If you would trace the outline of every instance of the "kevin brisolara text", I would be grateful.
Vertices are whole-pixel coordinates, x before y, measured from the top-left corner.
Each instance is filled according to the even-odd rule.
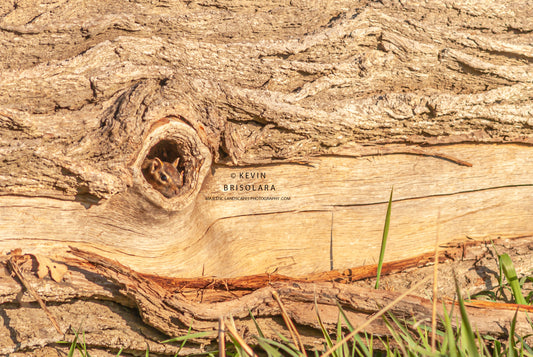
[[[266,184],[262,185],[250,184],[240,184],[236,185],[230,184],[226,184],[228,185],[223,185],[223,191],[227,192],[228,191],[250,191],[248,192],[257,191],[275,191],[275,185],[270,185]]]

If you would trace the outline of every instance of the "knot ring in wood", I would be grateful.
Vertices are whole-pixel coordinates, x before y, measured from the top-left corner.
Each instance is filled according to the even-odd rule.
[[[134,186],[143,197],[155,205],[168,211],[179,211],[190,205],[197,195],[211,164],[212,159],[211,154],[192,127],[179,120],[163,120],[164,124],[158,126],[147,136],[132,168]],[[152,183],[151,185],[146,169],[147,162],[156,158],[164,162],[177,163],[177,168],[182,179],[175,193],[170,195],[163,193]]]

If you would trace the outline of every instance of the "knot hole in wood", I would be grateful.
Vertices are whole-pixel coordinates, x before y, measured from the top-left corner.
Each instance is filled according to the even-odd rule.
[[[198,193],[204,178],[211,164],[211,153],[198,136],[193,128],[181,121],[175,120],[169,120],[163,125],[159,126],[149,134],[145,141],[142,149],[133,167],[133,177],[135,185],[145,198],[160,207],[170,211],[180,210],[189,205]]]

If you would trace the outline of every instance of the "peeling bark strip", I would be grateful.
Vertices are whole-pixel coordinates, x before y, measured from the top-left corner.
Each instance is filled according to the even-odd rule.
[[[68,333],[67,340],[72,336],[68,326],[79,326],[82,322],[88,344],[116,351],[123,347],[144,353],[148,344],[151,352],[174,355],[179,348],[158,342],[187,332],[193,318],[192,332],[213,331],[213,336],[189,342],[181,353],[185,355],[216,349],[215,333],[221,316],[229,319],[230,312],[240,333],[251,344],[256,329],[248,314],[248,308],[252,311],[266,337],[277,339],[279,332],[289,336],[287,328],[278,316],[281,312],[273,296],[276,291],[283,303],[287,317],[296,323],[303,344],[308,348],[322,347],[320,343],[321,334],[316,315],[315,298],[322,321],[333,334],[338,320],[338,300],[354,326],[360,326],[384,306],[394,300],[415,281],[422,281],[431,276],[433,267],[413,269],[409,262],[398,262],[391,267],[397,271],[391,276],[382,276],[382,284],[390,289],[386,291],[370,289],[371,281],[354,282],[350,285],[333,282],[310,276],[298,279],[273,276],[269,280],[256,277],[241,277],[237,279],[228,279],[225,285],[218,282],[205,285],[207,279],[198,279],[176,289],[182,282],[178,279],[144,276],[114,261],[92,253],[74,250],[76,255],[86,258],[90,262],[69,260],[69,271],[62,282],[38,278],[27,272],[25,277],[39,295],[50,302],[49,307],[59,318],[59,325]],[[510,254],[517,266],[524,271],[531,269],[531,239],[519,239],[509,242],[502,240],[481,245],[475,242],[459,245],[447,251],[452,254],[440,266],[439,291],[450,312],[454,294],[453,271],[457,272],[462,285],[468,284],[469,294],[498,284],[492,272],[498,270],[498,263],[490,254],[493,249]],[[21,342],[26,346],[42,346],[44,340],[53,345],[59,338],[45,314],[30,305],[34,300],[30,295],[21,293],[21,285],[0,268],[0,308],[2,318],[10,323],[0,326],[0,353],[10,353],[18,350]],[[468,311],[470,320],[476,328],[498,338],[506,339],[507,327],[517,307],[530,313],[530,307],[486,302],[469,303]],[[393,309],[395,316],[409,319],[414,316],[420,322],[431,315],[431,303],[424,298],[409,296]],[[379,318],[364,330],[388,337],[390,332]],[[518,329],[525,335],[530,328],[523,311],[518,314]],[[432,287],[428,283],[415,292],[420,296],[426,296]],[[137,310],[131,308],[137,306],[147,326],[137,317]],[[13,303],[19,306],[18,301],[23,303],[17,309],[10,308]],[[7,258],[0,257],[0,261],[7,265]],[[16,331],[17,340],[13,340],[14,333],[8,331]],[[157,332],[151,325],[165,333]],[[87,315],[97,317],[91,320]],[[482,281],[472,285],[477,279]]]
[[[169,336],[181,336],[189,332],[213,331],[212,337],[191,340],[190,345],[202,344],[206,347],[210,339],[215,339],[220,317],[233,318],[237,330],[247,343],[254,342],[255,327],[249,316],[250,312],[254,315],[267,338],[275,338],[277,333],[282,332],[288,336],[286,328],[272,322],[272,317],[284,314],[286,318],[299,325],[298,331],[302,340],[297,343],[303,348],[316,348],[321,333],[317,318],[317,308],[325,327],[332,332],[336,330],[338,319],[338,302],[353,326],[360,326],[385,306],[395,300],[402,293],[328,282],[275,282],[270,285],[238,298],[222,302],[198,304],[185,298],[180,294],[172,294],[153,281],[114,261],[91,253],[75,250],[74,254],[85,259],[91,263],[101,276],[111,280],[116,286],[112,290],[119,294],[123,294],[136,305],[144,322]],[[530,306],[523,306],[486,302],[467,304],[467,313],[472,324],[483,335],[489,335],[499,338],[506,338],[508,331],[507,327],[518,308],[516,328],[519,335],[526,335],[531,328],[527,317],[533,310]],[[391,313],[399,319],[426,321],[430,320],[432,304],[430,300],[418,296],[408,295],[390,309]],[[380,318],[368,325],[365,331],[383,336],[390,336],[390,332]],[[458,308],[450,301],[445,301],[448,312]],[[438,303],[438,316],[443,314],[442,303]],[[283,301],[283,313],[279,304],[279,300]],[[119,299],[117,294],[111,299]],[[301,326],[309,327],[304,330]]]

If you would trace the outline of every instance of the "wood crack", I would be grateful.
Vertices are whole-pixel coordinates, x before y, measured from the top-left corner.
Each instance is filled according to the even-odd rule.
[[[508,188],[523,187],[533,187],[533,183],[531,184],[522,184],[506,185],[490,187],[461,191],[446,193],[436,194],[421,196],[417,196],[395,199],[391,202],[402,202],[407,201],[427,199],[431,198],[440,197],[452,196],[471,193],[496,190]],[[333,207],[360,207],[387,204],[389,201],[377,201],[372,203],[352,204],[337,204]]]

